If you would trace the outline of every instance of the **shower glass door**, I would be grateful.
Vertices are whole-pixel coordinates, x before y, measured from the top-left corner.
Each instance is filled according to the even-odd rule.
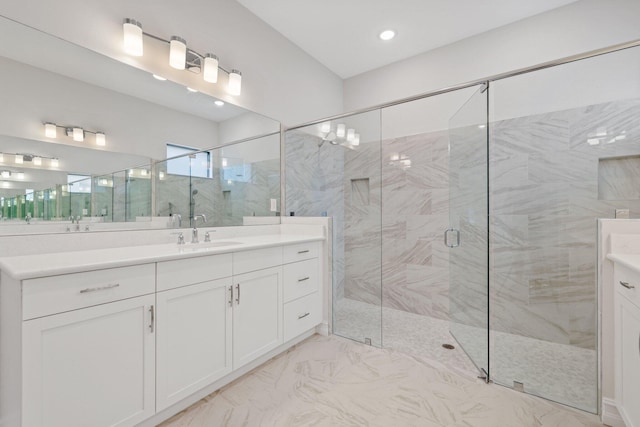
[[[449,210],[450,228],[445,231],[444,244],[449,247],[450,299],[450,331],[460,345],[488,381],[489,371],[488,236],[488,125],[487,118],[489,85],[483,85],[476,92],[457,112],[449,121]]]

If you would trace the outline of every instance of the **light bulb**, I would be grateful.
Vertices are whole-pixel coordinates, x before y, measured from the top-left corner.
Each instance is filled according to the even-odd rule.
[[[96,132],[96,145],[101,146],[105,146],[106,144],[106,135],[102,132]]]
[[[15,163],[18,164],[23,164],[24,159],[22,154],[16,154],[15,157]]]
[[[355,133],[353,138],[351,142],[352,145],[354,146],[358,146],[360,142],[360,134]]]
[[[331,131],[331,122],[323,122],[321,126],[321,132],[326,134],[327,133]]]
[[[212,83],[216,83],[218,79],[218,71],[219,61],[217,56],[209,53],[207,53],[204,58],[204,64],[203,79],[207,82]]]
[[[354,139],[355,131],[354,129],[348,129],[347,132],[347,138],[346,136],[347,141],[352,141]]]
[[[228,92],[233,95],[238,96],[241,94],[241,87],[242,75],[240,71],[233,69],[229,75]]]
[[[54,158],[50,160],[51,167],[57,168],[58,166],[59,168],[59,160],[56,158]]]
[[[338,138],[344,138],[345,136],[345,124],[339,124],[337,125],[336,134]]]
[[[44,124],[45,128],[45,136],[49,138],[56,138],[57,136],[57,126],[53,123],[46,123]]]
[[[222,162],[221,163],[222,167],[226,167],[228,164],[228,160],[226,158],[222,158]]]
[[[11,172],[9,171],[4,171],[0,172],[1,177],[4,178],[9,178],[11,176]]]
[[[162,171],[160,171],[159,174],[159,179],[163,180],[165,177],[165,173]]]
[[[0,153],[0,162],[4,163],[2,162],[4,162],[4,154],[2,153]]]
[[[41,166],[42,164],[42,158],[40,157],[33,157],[32,161],[34,166]]]
[[[123,46],[126,53],[133,56],[143,56],[143,33],[141,23],[133,19],[125,18],[123,25]]]
[[[73,130],[72,136],[74,141],[78,142],[82,142],[84,139],[84,131],[83,129],[78,127],[74,127]]]
[[[186,41],[178,36],[172,36],[170,43],[170,51],[169,62],[170,66],[176,69],[183,70],[185,69],[186,61]]]

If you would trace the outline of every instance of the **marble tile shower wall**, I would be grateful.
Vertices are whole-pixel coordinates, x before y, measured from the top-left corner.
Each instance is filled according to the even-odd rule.
[[[282,213],[287,216],[292,212],[299,216],[320,216],[324,213],[333,218],[333,253],[334,257],[333,274],[333,299],[340,299],[344,297],[345,271],[345,239],[344,232],[345,210],[344,171],[346,148],[332,145],[328,142],[322,143],[321,138],[296,130],[286,132],[285,143],[285,163],[286,206],[287,212]]]
[[[640,99],[599,104],[581,108],[507,120],[492,124],[492,135],[490,149],[491,263],[491,329],[591,349],[596,349],[596,218],[613,218],[616,208],[630,209],[631,217],[640,217],[640,199],[620,198],[620,194],[634,194],[617,184],[640,183],[640,171],[627,159],[620,159],[619,167],[600,168],[600,160],[640,155]]]

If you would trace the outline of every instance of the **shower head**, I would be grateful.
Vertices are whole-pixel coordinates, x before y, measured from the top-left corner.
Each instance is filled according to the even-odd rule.
[[[198,194],[198,190],[196,189],[195,188],[192,192],[193,197],[194,196]]]

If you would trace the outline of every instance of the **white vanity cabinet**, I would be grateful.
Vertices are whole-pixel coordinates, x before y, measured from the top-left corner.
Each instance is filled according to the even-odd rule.
[[[157,263],[157,366],[156,403],[158,412],[166,408],[228,374],[232,371],[232,329],[230,300],[232,253],[167,261]]]
[[[283,343],[282,320],[282,247],[276,247],[234,253],[233,266],[234,275],[233,300],[233,367],[237,369],[275,348]]]
[[[616,405],[627,427],[640,427],[640,273],[616,262],[614,269],[615,303],[615,327]]]
[[[23,281],[22,364],[22,426],[82,427],[87,426],[132,426],[155,413],[154,389],[155,377],[155,273],[153,264],[27,280]]]

